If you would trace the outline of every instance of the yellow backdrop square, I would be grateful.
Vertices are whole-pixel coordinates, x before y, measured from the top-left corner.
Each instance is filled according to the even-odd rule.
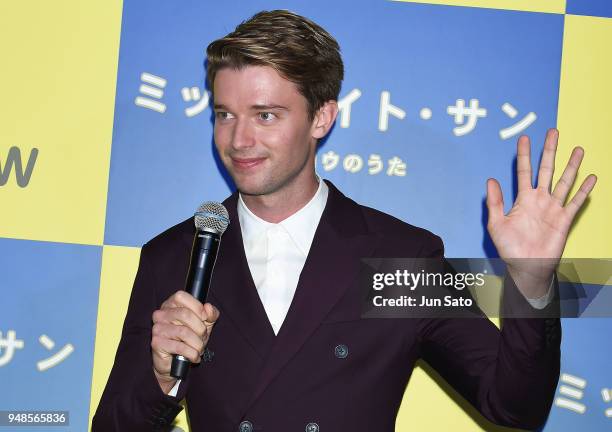
[[[98,309],[95,345],[94,366],[92,380],[89,419],[89,426],[92,419],[111,371],[130,297],[133,282],[137,271],[140,253],[140,248],[112,246],[104,246],[103,250]],[[176,425],[186,431],[189,431],[185,410],[177,416]]]
[[[29,184],[24,188],[17,186],[14,171],[7,184],[0,188],[0,237],[101,245],[103,241],[118,55],[122,5],[121,1],[85,2],[64,0],[44,1],[0,2],[0,50],[2,57],[0,72],[0,92],[4,101],[0,104],[0,163],[4,166],[9,149],[14,146],[20,147],[25,168],[31,149],[37,148],[39,152]]]

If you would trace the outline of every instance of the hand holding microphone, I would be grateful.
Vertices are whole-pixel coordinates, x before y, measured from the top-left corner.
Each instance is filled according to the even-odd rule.
[[[190,294],[185,291],[178,291],[161,304],[161,308],[153,313],[152,348],[153,364],[154,372],[162,390],[167,394],[176,383],[177,377],[171,376],[171,367],[174,355],[180,355],[191,363],[199,363],[213,326],[219,316],[219,311],[210,303],[203,304]]]
[[[151,342],[154,372],[162,389],[166,394],[173,387],[177,379],[184,379],[187,375],[190,363],[199,363],[213,326],[219,316],[219,311],[209,303],[203,304],[206,299],[220,242],[221,236],[229,224],[229,216],[222,204],[214,202],[206,202],[199,207],[194,216],[194,220],[196,227],[185,291],[179,291],[169,297],[153,315],[152,341]]]

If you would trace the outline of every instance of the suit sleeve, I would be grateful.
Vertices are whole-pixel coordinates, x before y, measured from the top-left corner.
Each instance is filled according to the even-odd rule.
[[[504,318],[500,330],[478,309],[480,316],[475,318],[443,318],[422,320],[419,328],[421,357],[428,363],[451,385],[489,420],[500,425],[531,430],[539,428],[545,423],[551,407],[560,371],[560,353],[561,327],[559,318],[541,318],[537,316],[552,316],[550,308],[559,303],[554,302],[542,310],[533,309],[535,317],[523,318]],[[531,308],[511,279],[507,276],[504,281],[502,305],[524,302],[523,308]],[[443,243],[437,236],[432,245],[423,251],[423,256],[443,257]],[[558,293],[558,285],[555,276],[553,289]]]
[[[151,349],[152,327],[152,315],[161,303],[156,297],[154,268],[149,261],[150,253],[146,244],[142,249],[137,273],[134,283],[115,360],[107,383],[92,422],[92,432],[129,431],[168,431],[173,420],[182,409],[179,401],[183,399],[187,390],[189,380],[181,382],[176,398],[163,393],[154,374]]]

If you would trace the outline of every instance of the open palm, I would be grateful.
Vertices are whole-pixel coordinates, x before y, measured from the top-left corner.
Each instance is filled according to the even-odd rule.
[[[487,204],[489,215],[487,228],[500,257],[508,264],[508,268],[514,279],[530,280],[531,284],[523,290],[520,284],[516,283],[523,293],[529,297],[537,296],[543,293],[536,287],[538,281],[549,280],[563,252],[570,228],[577,213],[596,183],[597,177],[591,174],[585,180],[569,202],[564,204],[574,182],[585,152],[580,146],[574,148],[564,172],[551,192],[558,138],[558,130],[550,129],[547,134],[538,175],[537,187],[532,187],[532,172],[530,158],[530,142],[528,136],[521,136],[518,141],[517,152],[518,195],[510,211],[505,215],[502,191],[496,179],[489,179],[487,183]]]

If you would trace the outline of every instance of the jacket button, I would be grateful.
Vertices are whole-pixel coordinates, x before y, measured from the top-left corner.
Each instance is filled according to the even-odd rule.
[[[342,344],[336,346],[334,352],[336,357],[342,359],[347,357],[348,355],[348,348],[346,345]]]
[[[239,426],[239,432],[252,432],[253,430],[253,426],[251,422],[249,421],[242,421]]]
[[[306,425],[305,431],[308,432],[319,432],[319,427],[317,423],[313,423],[311,422]]]
[[[207,348],[205,348],[202,358],[204,362],[210,362],[212,361],[215,353]]]

